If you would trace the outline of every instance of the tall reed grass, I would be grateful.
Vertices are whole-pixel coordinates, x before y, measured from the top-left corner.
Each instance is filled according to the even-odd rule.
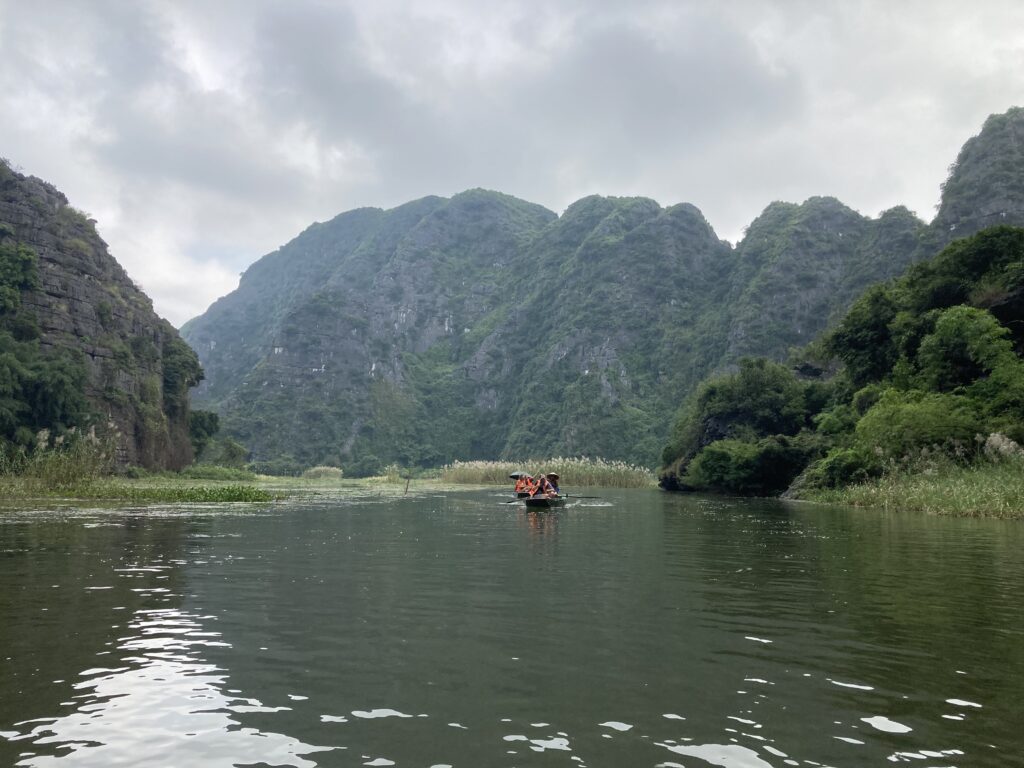
[[[39,447],[30,452],[19,448],[0,452],[0,495],[7,497],[66,497],[141,502],[261,502],[275,500],[275,495],[261,489],[246,485],[185,486],[180,484],[180,476],[170,473],[155,473],[151,478],[162,485],[149,485],[111,480],[114,467],[111,447],[83,438],[70,440],[52,448]],[[237,480],[237,471],[211,473],[200,471],[192,474],[191,479],[197,479],[197,475],[210,474],[215,476],[202,479]],[[250,473],[243,473],[250,478],[256,477]]]
[[[107,446],[84,439],[76,439],[53,448],[38,448],[31,452],[17,450],[0,453],[0,478],[9,481],[17,479],[20,486],[35,490],[63,490],[90,485],[100,478],[111,473],[113,466],[112,453]]]
[[[809,490],[800,496],[807,500],[878,508],[896,511],[918,511],[941,515],[1016,518],[1024,517],[1024,458],[1008,457],[998,460],[979,460],[967,465],[939,456],[890,471],[878,479],[838,489]]]
[[[510,484],[509,474],[516,471],[524,471],[532,475],[554,472],[558,474],[560,486],[577,486],[635,488],[654,487],[656,483],[654,474],[647,468],[619,461],[609,461],[599,458],[575,458],[558,457],[539,461],[459,461],[443,466],[440,475],[442,481],[455,484]]]

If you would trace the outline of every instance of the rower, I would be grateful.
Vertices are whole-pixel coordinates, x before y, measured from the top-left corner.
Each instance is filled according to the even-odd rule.
[[[536,484],[530,495],[534,497],[541,494],[549,498],[557,497],[558,493],[557,486],[549,479],[551,475],[540,475],[537,479]],[[557,481],[557,474],[555,478]]]

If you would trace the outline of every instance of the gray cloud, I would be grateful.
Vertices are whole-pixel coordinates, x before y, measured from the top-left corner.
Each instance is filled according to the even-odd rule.
[[[771,201],[831,193],[869,215],[902,202],[929,219],[948,163],[986,116],[1017,103],[1024,84],[1024,43],[1015,32],[1024,20],[1024,7],[1009,0],[993,0],[968,11],[952,0],[828,4],[800,1],[714,3],[647,0],[627,4],[589,1],[471,3],[467,0],[274,3],[270,1],[94,3],[0,1],[0,154],[64,189],[74,204],[95,214],[115,256],[152,295],[158,310],[178,324],[233,287],[239,271],[316,220],[362,205],[392,206],[425,194],[450,194],[475,185],[499,189],[560,210],[583,194],[645,194],[668,204],[687,200],[700,207],[722,236],[732,239]]]

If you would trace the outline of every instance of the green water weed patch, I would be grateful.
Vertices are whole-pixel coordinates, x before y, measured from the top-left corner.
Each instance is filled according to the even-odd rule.
[[[106,499],[144,503],[153,502],[215,503],[234,502],[269,502],[282,497],[263,489],[248,485],[192,486],[151,486],[114,483],[100,483],[86,488],[75,494],[77,498]]]

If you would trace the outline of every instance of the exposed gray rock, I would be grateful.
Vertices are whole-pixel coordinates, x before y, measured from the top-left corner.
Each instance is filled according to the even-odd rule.
[[[182,404],[181,392],[164,392],[165,387],[183,384],[163,363],[168,349],[177,343],[176,351],[195,362],[194,356],[181,342],[176,330],[153,312],[152,303],[114,259],[96,230],[95,221],[68,205],[68,199],[53,186],[37,178],[23,175],[0,163],[0,221],[16,241],[33,249],[38,259],[40,289],[25,294],[20,305],[34,316],[41,332],[41,346],[68,349],[83,356],[88,372],[86,397],[99,418],[99,427],[115,434],[118,458],[124,463],[155,468],[180,468],[193,460],[189,438],[187,396]]]

